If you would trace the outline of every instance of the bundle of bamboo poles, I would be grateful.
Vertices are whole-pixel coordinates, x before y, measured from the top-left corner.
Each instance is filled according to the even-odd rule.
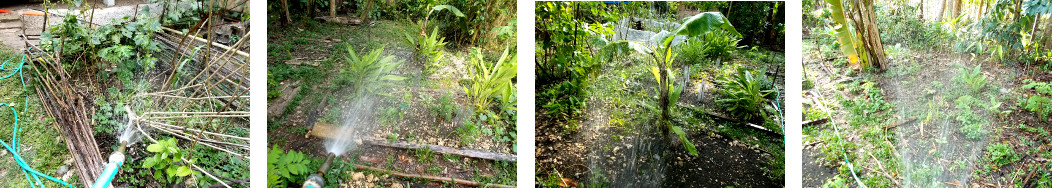
[[[31,47],[24,52],[27,56],[27,60],[35,66],[31,69],[38,74],[39,86],[35,88],[44,109],[50,116],[55,118],[55,122],[65,140],[66,145],[75,163],[76,170],[84,186],[89,187],[93,184],[93,180],[101,174],[100,167],[104,164],[104,160],[93,135],[93,127],[88,123],[92,121],[88,115],[88,104],[90,99],[86,99],[85,91],[78,91],[70,82],[70,75],[62,67],[60,63],[52,56],[35,45],[27,43]],[[23,35],[24,40],[29,40]]]

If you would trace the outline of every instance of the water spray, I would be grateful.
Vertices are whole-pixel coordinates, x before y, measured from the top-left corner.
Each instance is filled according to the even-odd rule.
[[[108,162],[104,167],[103,171],[94,183],[92,188],[108,188],[118,172],[118,171],[125,161],[125,152],[128,144],[135,142],[135,132],[133,131],[138,121],[138,117],[129,107],[125,106],[125,109],[129,117],[125,129],[118,138],[119,142],[118,149],[111,154],[108,158]]]
[[[337,154],[332,153],[328,153],[325,162],[322,164],[317,172],[308,176],[307,180],[303,183],[303,188],[322,188],[324,185],[324,176],[331,168],[334,160]]]

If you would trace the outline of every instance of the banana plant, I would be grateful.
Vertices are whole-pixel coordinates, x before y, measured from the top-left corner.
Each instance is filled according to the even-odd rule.
[[[633,51],[650,55],[655,65],[650,69],[656,81],[659,94],[659,107],[661,111],[661,122],[667,126],[662,130],[665,134],[670,130],[679,136],[685,147],[692,155],[698,155],[693,143],[686,139],[686,135],[681,127],[672,125],[668,122],[671,118],[669,110],[671,105],[678,101],[683,86],[675,87],[674,82],[674,76],[669,69],[674,58],[672,51],[672,41],[677,36],[684,36],[688,37],[701,36],[722,29],[740,37],[740,35],[725,16],[718,12],[704,12],[683,20],[682,24],[672,32],[663,31],[653,36],[650,42],[630,41],[622,41],[608,42],[604,39],[599,39],[600,46],[598,61],[608,60],[615,55],[627,54]]]
[[[432,7],[426,15],[425,18],[421,24],[420,29],[420,35],[426,35],[425,31],[431,14],[437,11],[448,10],[458,17],[465,17],[465,15],[458,9],[457,8],[450,5],[437,5],[433,7]]]
[[[834,28],[836,32],[836,37],[840,44],[841,52],[848,56],[849,62],[852,67],[864,67],[860,61],[864,59],[860,57],[865,53],[860,50],[856,49],[856,45],[859,41],[850,28],[850,23],[847,21],[841,0],[824,0],[830,4],[831,13],[833,21],[837,24]]]
[[[511,80],[517,75],[515,55],[509,55],[507,47],[497,62],[490,67],[490,63],[485,61],[485,57],[478,48],[472,48],[470,58],[471,68],[469,73],[471,74],[471,81],[468,86],[463,88],[474,106],[476,111],[482,111],[491,106],[494,97],[501,97],[502,101],[511,101],[515,91],[513,84]]]

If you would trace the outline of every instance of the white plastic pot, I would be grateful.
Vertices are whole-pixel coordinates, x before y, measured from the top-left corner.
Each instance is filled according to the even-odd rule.
[[[115,4],[115,0],[103,0],[103,3],[107,6],[114,6]]]

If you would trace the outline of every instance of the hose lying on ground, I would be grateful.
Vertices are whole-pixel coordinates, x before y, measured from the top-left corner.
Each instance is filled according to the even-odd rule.
[[[9,145],[0,138],[0,142],[8,151],[12,153],[12,156],[21,168],[24,173],[26,178],[30,183],[31,187],[36,188],[38,184],[42,188],[46,186],[40,181],[41,177],[45,179],[50,180],[71,188],[73,187],[71,184],[51,176],[42,173],[34,169],[27,164],[18,153],[20,149],[18,133],[20,130],[18,126],[18,112],[14,107],[6,103],[0,103],[0,106],[5,106],[9,107],[14,115],[14,126],[12,134],[11,145]],[[0,70],[7,71],[14,71],[12,73],[2,77],[0,79],[5,79],[17,74],[21,80],[23,88],[24,89],[26,85],[21,73],[27,57],[28,56],[23,54],[17,68],[6,68],[6,64],[18,57],[13,57],[0,64]],[[28,97],[27,97],[25,106],[28,106]]]

